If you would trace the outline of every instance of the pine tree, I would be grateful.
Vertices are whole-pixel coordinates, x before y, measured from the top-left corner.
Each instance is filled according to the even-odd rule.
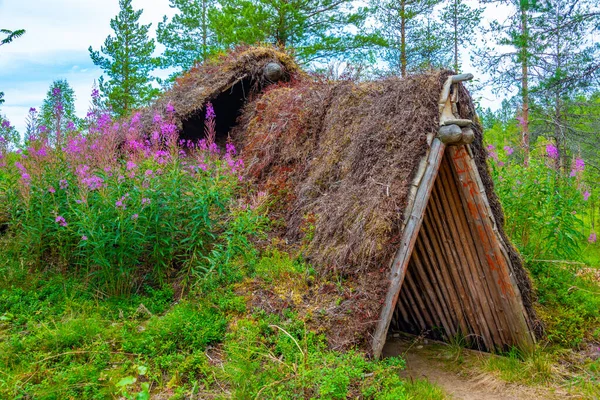
[[[340,57],[347,59],[359,60],[367,57],[374,44],[380,42],[378,36],[369,32],[365,24],[370,11],[366,8],[359,8],[353,0],[221,0],[221,12],[213,12],[217,39],[223,46],[230,47],[240,43],[253,44],[259,42],[270,43],[293,51],[298,59],[304,63],[331,60]]]
[[[145,25],[140,25],[139,20],[143,10],[134,10],[131,4],[131,0],[119,0],[120,12],[110,23],[115,35],[107,37],[100,51],[93,51],[92,47],[89,48],[90,55],[95,65],[99,66],[109,78],[106,82],[102,76],[99,80],[100,89],[108,104],[116,115],[122,116],[127,114],[136,108],[147,104],[159,93],[152,85],[153,78],[150,74],[157,64],[156,60],[153,56],[155,45],[154,40],[147,37],[151,24]]]
[[[521,102],[521,111],[518,117],[521,128],[521,140],[525,166],[529,163],[530,140],[530,81],[534,74],[538,58],[542,51],[536,31],[531,29],[533,22],[539,13],[540,7],[537,0],[482,0],[483,3],[499,3],[511,6],[511,14],[502,23],[496,20],[491,23],[486,33],[493,35],[493,46],[487,44],[478,50],[475,58],[476,64],[491,75],[490,82],[497,91],[510,92],[514,87],[518,89]]]
[[[541,5],[540,14],[534,22],[534,27],[538,33],[544,50],[538,61],[537,85],[532,88],[532,95],[536,100],[537,106],[535,111],[540,117],[540,133],[553,138],[559,151],[556,168],[569,171],[568,150],[577,150],[581,142],[593,136],[594,129],[590,129],[589,123],[584,123],[579,117],[582,107],[586,107],[585,96],[595,89],[600,75],[600,49],[593,39],[593,32],[600,24],[599,14],[594,9],[596,1],[582,0],[544,0]],[[570,104],[575,101],[579,103],[575,108]]]
[[[157,34],[157,41],[165,46],[165,50],[161,58],[161,64],[163,68],[173,67],[186,70],[193,66],[195,62],[204,62],[208,57],[216,52],[220,47],[216,40],[214,19],[215,13],[218,13],[216,0],[170,0],[170,7],[179,10],[169,22],[166,15],[158,25]]]
[[[0,40],[0,46],[11,43],[13,40],[18,38],[24,35],[27,32],[23,29],[21,29],[13,31],[6,29],[0,29],[0,33],[6,36],[5,37],[4,39]]]
[[[449,0],[443,9],[441,15],[442,21],[450,27],[452,41],[453,63],[454,71],[458,72],[460,69],[459,55],[461,48],[471,41],[475,34],[476,29],[480,24],[483,12],[483,8],[477,8],[468,6],[463,0]]]
[[[437,57],[440,53],[441,41],[444,37],[443,28],[438,22],[432,19],[433,11],[436,5],[440,4],[442,0],[373,0],[373,4],[377,11],[377,18],[381,28],[381,32],[386,41],[383,51],[383,58],[388,64],[392,71],[398,71],[402,77],[406,76],[408,71],[416,71],[430,66],[443,64],[444,60],[438,61]]]
[[[64,142],[65,135],[70,131],[74,131],[79,122],[75,112],[75,95],[74,91],[66,80],[56,80],[51,85],[44,100],[41,108],[40,119],[41,128],[47,135],[50,142],[60,145]]]

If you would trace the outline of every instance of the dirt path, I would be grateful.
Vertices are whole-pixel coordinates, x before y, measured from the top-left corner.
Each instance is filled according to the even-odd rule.
[[[533,388],[521,385],[506,383],[499,380],[492,375],[482,371],[477,372],[467,371],[463,368],[448,360],[448,353],[443,344],[433,343],[431,341],[415,344],[405,339],[390,339],[383,350],[385,356],[392,356],[401,355],[407,361],[407,368],[403,373],[405,377],[415,379],[425,379],[440,386],[447,394],[449,398],[459,400],[545,400],[570,398],[564,394],[542,388]],[[488,354],[463,349],[464,364],[477,363],[481,357],[489,357]]]

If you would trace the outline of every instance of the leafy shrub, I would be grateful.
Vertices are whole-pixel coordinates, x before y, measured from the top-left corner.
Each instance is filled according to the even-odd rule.
[[[488,149],[496,191],[503,205],[506,218],[505,230],[524,256],[530,259],[553,258],[576,260],[581,256],[582,245],[587,239],[582,233],[583,206],[589,195],[583,187],[579,178],[582,171],[573,171],[571,176],[565,176],[551,166],[555,161],[550,157],[533,157],[527,167],[513,160],[512,148],[506,146],[502,154],[491,144]]]
[[[222,273],[222,269],[231,259],[254,252],[247,238],[261,229],[261,218],[254,210],[256,204],[235,204],[234,195],[240,184],[243,161],[235,157],[236,149],[229,143],[224,153],[211,141],[177,143],[177,131],[172,119],[155,115],[153,131],[148,137],[140,130],[140,117],[138,113],[129,121],[118,123],[111,121],[107,114],[89,121],[90,128],[86,133],[71,132],[63,147],[49,145],[44,136],[31,139],[27,148],[17,156],[4,157],[7,161],[1,171],[0,198],[5,199],[0,205],[0,215],[8,216],[11,243],[2,258],[17,259],[39,269],[52,265],[62,270],[85,271],[107,294],[128,294],[145,279],[160,283],[175,270],[195,271],[201,274]],[[172,116],[174,111],[169,105],[166,114]]]

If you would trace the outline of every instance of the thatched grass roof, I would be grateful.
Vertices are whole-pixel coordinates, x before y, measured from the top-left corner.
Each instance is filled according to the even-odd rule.
[[[194,68],[157,102],[151,111],[163,110],[169,101],[176,108],[179,122],[198,114],[208,101],[230,91],[232,86],[245,79],[252,84],[252,95],[248,96],[230,135],[237,144],[246,163],[248,179],[276,199],[270,214],[283,222],[279,235],[291,246],[299,249],[319,274],[321,283],[310,288],[299,308],[313,323],[327,333],[332,348],[345,348],[357,345],[367,348],[379,317],[389,284],[390,262],[398,248],[411,186],[419,165],[429,148],[427,137],[437,133],[439,126],[439,96],[449,72],[440,71],[410,76],[404,79],[392,78],[370,82],[330,81],[301,73],[288,55],[272,49],[259,47],[228,54],[209,64]],[[478,123],[471,98],[467,90],[460,85],[458,111],[460,117],[474,120],[475,141],[471,146],[492,209],[501,232],[504,218],[487,167],[481,127]],[[512,247],[508,251],[512,263],[511,267],[522,296],[530,326],[539,326],[532,305],[530,282],[517,253]],[[261,80],[261,68],[271,60],[285,66],[286,76],[283,82],[272,84]]]

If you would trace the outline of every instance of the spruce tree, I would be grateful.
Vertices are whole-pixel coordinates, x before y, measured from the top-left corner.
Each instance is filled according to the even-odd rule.
[[[156,67],[157,62],[153,55],[155,48],[155,43],[153,39],[149,39],[148,34],[151,24],[141,25],[139,20],[143,10],[134,10],[131,4],[131,0],[119,0],[120,10],[119,14],[111,20],[110,25],[114,32],[114,36],[107,37],[100,51],[94,51],[90,45],[89,51],[94,64],[100,67],[108,77],[106,81],[103,76],[99,80],[100,89],[108,104],[116,115],[121,116],[126,115],[134,109],[147,104],[159,93],[152,85],[153,78],[150,73]]]
[[[220,48],[215,36],[215,28],[214,17],[217,12],[217,0],[170,0],[170,7],[179,10],[169,22],[166,15],[158,25],[157,32],[157,41],[166,47],[160,61],[163,68],[173,67],[186,70],[193,66],[195,62],[203,62]]]
[[[39,123],[43,126],[42,131],[47,135],[50,142],[58,145],[62,145],[64,141],[65,135],[74,130],[79,123],[78,119],[75,113],[75,96],[74,91],[66,80],[57,80],[52,83],[42,104]]]

